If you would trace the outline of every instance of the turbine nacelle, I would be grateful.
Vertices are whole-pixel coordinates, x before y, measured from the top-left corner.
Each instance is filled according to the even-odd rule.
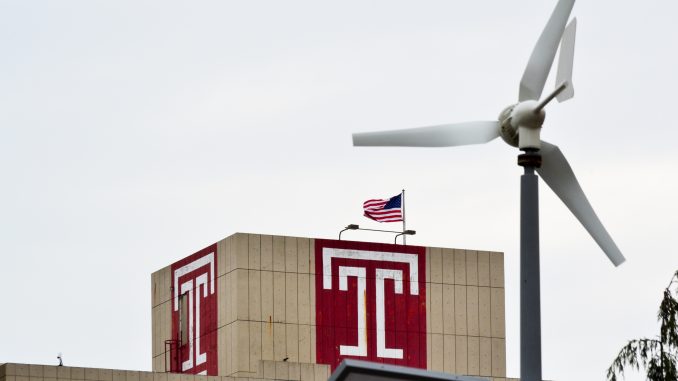
[[[540,147],[540,134],[541,128],[545,119],[545,110],[537,108],[540,103],[533,100],[528,100],[510,106],[504,109],[499,117],[500,129],[500,135],[505,142],[512,146],[520,148],[522,150],[538,150]]]
[[[539,150],[541,146],[540,132],[545,119],[545,113],[544,108],[550,101],[556,98],[568,88],[568,82],[563,82],[553,90],[554,91],[541,101],[531,100],[526,100],[505,108],[499,116],[500,130],[500,135],[505,142],[524,151],[531,150]]]

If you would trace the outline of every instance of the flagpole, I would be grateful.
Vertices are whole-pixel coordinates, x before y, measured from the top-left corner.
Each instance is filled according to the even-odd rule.
[[[403,227],[403,231],[404,233],[406,229],[405,210],[405,191],[406,190],[402,189],[402,200],[401,198],[402,203],[402,207]],[[406,245],[406,235],[403,235],[403,245]]]

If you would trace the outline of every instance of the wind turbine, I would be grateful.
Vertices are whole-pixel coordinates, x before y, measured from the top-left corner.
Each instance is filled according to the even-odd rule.
[[[535,170],[580,222],[615,266],[619,266],[625,259],[593,210],[565,157],[558,147],[540,139],[540,133],[545,117],[544,107],[555,98],[561,103],[573,97],[572,74],[576,28],[576,18],[567,24],[575,0],[559,0],[532,52],[520,83],[518,103],[506,107],[500,114],[498,120],[468,122],[398,130],[361,133],[353,134],[353,146],[445,147],[486,143],[500,136],[506,143],[523,151],[518,157],[518,164],[524,168],[524,173],[521,177],[521,224],[520,243],[521,259],[521,381],[542,381],[541,350],[539,245],[538,182]],[[560,51],[555,90],[539,101],[560,43]]]

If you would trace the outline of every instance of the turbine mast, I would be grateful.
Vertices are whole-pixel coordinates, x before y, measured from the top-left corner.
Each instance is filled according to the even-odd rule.
[[[521,177],[520,256],[520,346],[520,381],[542,381],[541,344],[540,281],[539,240],[538,178],[534,171],[541,166],[541,156],[538,150],[525,150],[525,153],[518,155],[518,165],[524,167],[524,173]]]

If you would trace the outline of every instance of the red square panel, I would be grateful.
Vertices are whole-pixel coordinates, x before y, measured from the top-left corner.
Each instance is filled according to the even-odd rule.
[[[217,245],[214,244],[202,250],[173,264],[171,268],[172,337],[174,341],[170,351],[170,371],[175,372],[194,374],[218,375],[217,341],[217,294],[218,288],[216,282],[217,260]],[[180,328],[186,332],[181,336]]]
[[[316,346],[317,362],[331,365],[333,371],[344,358],[349,358],[421,368],[426,368],[426,318],[425,247],[331,240],[315,240],[316,287]]]

